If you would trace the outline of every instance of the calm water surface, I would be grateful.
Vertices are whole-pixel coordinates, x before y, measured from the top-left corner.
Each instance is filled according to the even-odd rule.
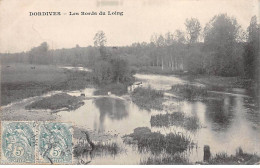
[[[94,96],[94,89],[89,88],[79,92],[71,92],[70,95],[79,95],[83,91],[86,95],[85,104],[78,109],[70,112],[64,111],[59,113],[61,120],[70,121],[74,122],[77,126],[91,130],[100,133],[109,133],[116,136],[112,141],[116,141],[125,150],[114,156],[108,155],[92,158],[91,164],[139,164],[140,160],[144,159],[150,155],[149,153],[139,153],[138,150],[131,146],[123,144],[121,137],[126,134],[132,133],[135,128],[140,127],[148,127],[153,131],[159,131],[164,134],[172,132],[181,132],[190,137],[199,146],[185,153],[191,162],[194,162],[203,160],[203,145],[209,145],[212,153],[225,152],[229,154],[234,154],[239,146],[246,152],[260,154],[260,114],[254,109],[253,100],[246,90],[242,89],[235,89],[227,91],[224,90],[220,91],[212,92],[211,98],[205,102],[199,102],[177,101],[172,99],[168,99],[165,104],[174,106],[167,112],[182,111],[188,115],[198,117],[201,124],[202,128],[195,132],[190,132],[181,127],[172,126],[168,127],[151,127],[150,122],[151,116],[156,114],[165,113],[165,111],[158,111],[154,110],[148,111],[139,109],[129,98],[113,96]],[[166,90],[170,89],[172,85],[189,83],[175,76],[168,76],[146,75],[138,74],[134,77],[143,82],[144,87],[150,86],[159,90]]]

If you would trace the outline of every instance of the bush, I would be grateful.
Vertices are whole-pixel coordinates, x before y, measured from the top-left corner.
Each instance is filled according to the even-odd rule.
[[[115,57],[115,56],[105,60],[98,60],[95,64],[93,70],[94,78],[97,84],[101,84],[120,83],[127,83],[131,82],[132,78],[133,78],[132,75],[130,68],[127,61],[119,57]]]
[[[112,66],[109,62],[101,60],[97,62],[96,62],[93,69],[93,73],[95,82],[99,84],[103,83],[104,84],[111,83],[112,81],[113,72],[112,71]]]

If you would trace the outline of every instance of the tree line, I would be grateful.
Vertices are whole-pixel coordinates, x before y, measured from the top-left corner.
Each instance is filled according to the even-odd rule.
[[[47,43],[45,42],[27,52],[11,54],[5,53],[1,55],[1,62],[18,62],[34,64],[57,64],[77,66],[85,66],[92,67],[97,74],[97,80],[100,81],[107,79],[118,82],[126,80],[126,76],[119,73],[123,72],[127,74],[132,72],[124,67],[153,67],[164,71],[166,70],[174,72],[179,71],[186,71],[195,74],[204,74],[224,76],[244,76],[255,80],[259,75],[259,35],[260,31],[256,16],[253,16],[246,31],[243,30],[235,18],[231,17],[226,14],[220,14],[215,16],[208,22],[203,29],[198,19],[194,18],[186,19],[185,23],[186,31],[177,30],[163,34],[153,34],[149,43],[145,42],[141,43],[135,43],[130,46],[118,47],[110,47],[106,46],[107,39],[103,31],[98,31],[94,38],[94,46],[82,47],[78,45],[70,49],[56,49],[58,50],[49,49]],[[118,73],[116,76],[110,75]]]

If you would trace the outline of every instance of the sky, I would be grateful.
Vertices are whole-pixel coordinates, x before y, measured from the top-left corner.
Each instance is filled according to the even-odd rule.
[[[50,49],[69,48],[75,47],[77,44],[82,47],[93,45],[93,39],[96,32],[100,30],[105,32],[108,46],[119,46],[130,45],[135,42],[149,42],[152,34],[156,33],[160,34],[164,34],[169,31],[174,32],[177,28],[185,31],[185,27],[184,23],[187,18],[193,17],[198,19],[203,27],[214,16],[221,13],[226,13],[230,16],[234,16],[245,31],[248,26],[251,18],[255,15],[259,16],[260,0],[139,0],[46,0],[0,0],[0,53],[10,52],[9,53],[28,51],[33,47],[38,46],[43,42],[47,42]],[[116,15],[76,16],[69,15],[69,12],[98,12],[103,11],[107,13],[109,11],[123,12],[123,16]],[[61,16],[30,16],[28,12],[61,12]],[[109,4],[112,1],[115,3]]]

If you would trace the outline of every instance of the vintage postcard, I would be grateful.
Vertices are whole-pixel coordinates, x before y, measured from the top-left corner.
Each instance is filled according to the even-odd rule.
[[[260,35],[259,12],[259,0],[84,0],[0,0],[0,67],[1,73],[0,110],[0,165],[7,165],[139,165],[260,165],[260,117],[259,104],[260,64],[259,39]]]

